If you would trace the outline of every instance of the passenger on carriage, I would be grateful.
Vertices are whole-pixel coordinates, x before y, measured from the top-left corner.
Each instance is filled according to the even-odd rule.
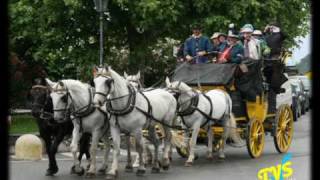
[[[254,30],[253,26],[250,24],[246,24],[241,28],[240,32],[241,32],[243,36],[244,52],[244,57],[252,59],[257,60],[261,59],[260,48],[260,41],[252,36],[252,34]]]
[[[268,56],[269,58],[270,50],[269,46],[268,46],[266,41],[265,38],[260,30],[254,30],[252,34],[252,36],[260,41],[261,52],[260,53],[262,56],[263,57],[267,58]]]
[[[233,63],[240,64],[244,53],[244,49],[242,45],[239,41],[240,37],[237,35],[231,32],[228,34],[227,41],[228,42],[227,46],[222,53],[218,55],[218,61],[217,59],[216,63]]]
[[[228,46],[227,39],[227,35],[223,33],[219,33],[218,37],[219,43],[218,47],[218,51],[221,52]]]
[[[272,59],[278,59],[281,53],[281,51],[283,43],[287,36],[282,32],[280,28],[278,23],[274,22],[266,26],[264,31],[265,37],[267,44],[271,49],[270,56],[269,58]]]
[[[219,46],[220,42],[218,38],[220,34],[219,32],[215,32],[211,37],[211,39],[210,37],[213,47],[213,49],[211,50],[215,51],[219,51]]]
[[[208,37],[202,35],[202,29],[200,25],[198,24],[196,24],[192,26],[192,36],[187,39],[186,40],[184,44],[184,55],[186,59],[188,62],[199,63],[207,63],[208,61],[208,57],[205,55],[209,52],[212,51],[212,45]]]

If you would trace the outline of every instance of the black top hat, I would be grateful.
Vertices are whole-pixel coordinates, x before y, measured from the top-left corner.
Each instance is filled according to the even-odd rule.
[[[195,29],[202,30],[202,28],[201,24],[197,23],[193,23],[195,24],[191,25],[191,29],[194,30]]]

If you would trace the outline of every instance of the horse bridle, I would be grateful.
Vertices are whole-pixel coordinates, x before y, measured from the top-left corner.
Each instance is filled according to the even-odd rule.
[[[191,90],[196,94],[189,99],[183,102],[179,103],[178,100],[181,95],[186,93],[188,92],[182,92],[178,90],[181,84],[181,81],[178,81],[178,83],[176,87],[172,88],[166,88],[172,92],[170,93],[174,93],[174,96],[178,103],[177,104],[177,114],[180,116],[184,116],[192,114],[196,109],[194,108],[198,106],[199,98],[199,92],[198,94],[195,90]],[[187,108],[184,109],[179,111],[180,107],[189,102],[191,102],[190,103]]]
[[[71,114],[70,109],[71,105],[73,102],[73,100],[67,88],[65,89],[54,89],[51,91],[58,93],[58,94],[61,93],[67,92],[66,93],[64,96],[66,96],[66,104],[64,108],[58,109],[53,109],[54,112],[65,112],[64,115],[63,121],[57,121],[58,123],[62,123],[66,121],[67,121],[67,117]],[[71,103],[68,103],[69,96],[71,99]]]
[[[135,80],[129,79],[129,81],[128,79],[129,83],[134,83],[138,84],[137,90],[138,88],[138,90],[142,88],[142,85],[140,81],[139,80]]]
[[[88,115],[92,113],[94,109],[93,107],[92,109],[92,92],[91,88],[88,89],[89,93],[89,104],[76,110],[74,108],[72,105],[74,104],[74,101],[67,87],[64,88],[66,89],[55,89],[51,91],[58,93],[60,92],[62,93],[66,92],[67,93],[63,96],[66,96],[66,103],[65,108],[57,109],[53,109],[54,112],[65,112],[64,115],[65,115],[64,120],[65,121],[59,121],[59,123],[63,123],[63,122],[67,121],[69,116],[72,115],[76,118],[80,118]],[[69,98],[71,99],[71,103],[67,103],[69,102]],[[83,111],[81,110],[86,109]],[[61,80],[60,83],[62,83]]]
[[[114,81],[108,74],[101,73],[97,73],[95,77],[95,78],[99,77],[103,77],[106,78],[108,83],[107,82],[108,90],[106,93],[97,91],[94,92],[94,95],[96,95],[96,94],[101,96],[105,99],[104,103],[103,101],[102,104],[99,104],[100,106],[105,103],[106,102],[108,94],[110,93],[111,89],[111,83],[115,82]]]
[[[51,119],[52,117],[52,116],[53,116],[51,112],[46,112],[44,109],[48,103],[49,97],[50,96],[49,93],[49,88],[47,86],[43,85],[35,85],[30,88],[32,89],[42,89],[46,91],[46,95],[44,104],[36,103],[32,103],[32,106],[35,106],[40,107],[40,114],[39,118],[42,119]],[[45,118],[44,116],[45,114],[51,116],[51,117],[48,118]]]

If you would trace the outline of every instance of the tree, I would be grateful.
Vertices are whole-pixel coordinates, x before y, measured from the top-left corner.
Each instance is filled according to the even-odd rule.
[[[209,36],[215,31],[226,32],[228,23],[234,23],[238,29],[245,23],[251,23],[256,28],[261,29],[271,21],[277,20],[281,24],[281,28],[288,36],[285,46],[290,47],[297,45],[293,38],[307,34],[309,30],[308,22],[310,18],[310,2],[301,0],[241,0],[235,1],[207,0],[109,0],[109,13],[104,16],[107,23],[105,34],[105,58],[107,63],[113,66],[115,70],[135,73],[140,69],[148,77],[158,77],[165,74],[174,67],[174,60],[171,49],[163,44],[166,48],[161,55],[156,57],[152,52],[153,48],[159,48],[159,43],[167,42],[166,38],[173,39],[183,42],[190,34],[190,24],[197,22],[203,23],[204,33]],[[91,77],[91,70],[94,64],[98,63],[99,58],[98,27],[98,14],[93,8],[93,0],[65,0],[61,1],[51,0],[13,0],[9,2],[10,34],[10,51],[16,53],[21,60],[30,64],[39,64],[46,68],[50,77],[55,80],[63,78],[76,78],[88,81]],[[171,57],[162,66],[158,66],[154,63],[159,63],[164,56]],[[150,85],[159,79],[148,78],[146,85]]]

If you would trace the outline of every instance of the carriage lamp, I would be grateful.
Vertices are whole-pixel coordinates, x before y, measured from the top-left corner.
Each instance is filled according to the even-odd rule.
[[[100,65],[104,64],[103,63],[103,13],[107,11],[108,1],[110,0],[94,0],[94,5],[95,5],[94,9],[99,13],[100,17],[99,16],[100,24],[100,59],[99,57],[100,61]]]

